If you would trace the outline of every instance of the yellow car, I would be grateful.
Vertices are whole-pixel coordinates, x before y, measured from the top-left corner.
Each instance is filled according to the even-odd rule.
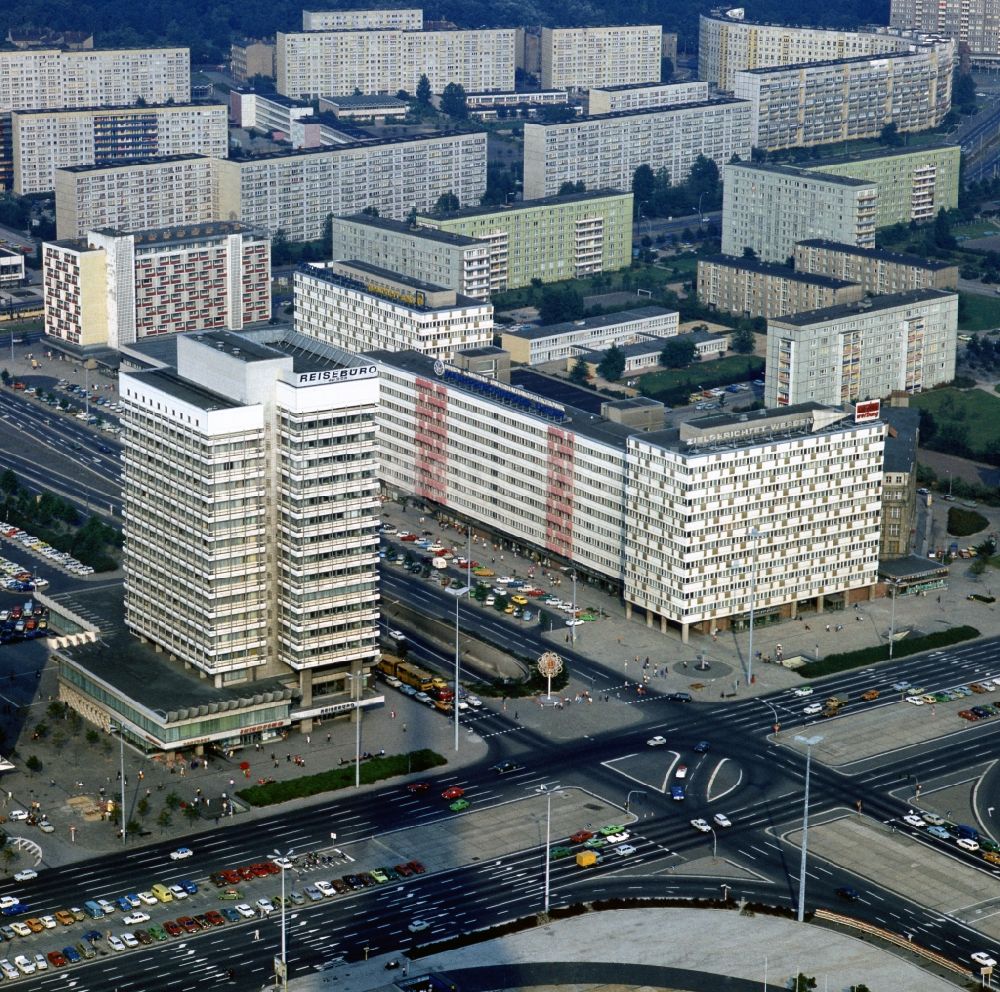
[[[524,596],[519,594],[511,597],[511,602],[516,605],[520,606],[524,606],[528,605],[528,599]]]
[[[494,570],[486,567],[480,567],[473,570],[473,574],[479,577],[492,577],[496,574]]]

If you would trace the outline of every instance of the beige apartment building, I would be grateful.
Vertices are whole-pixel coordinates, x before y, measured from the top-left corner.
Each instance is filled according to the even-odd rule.
[[[751,106],[743,100],[719,99],[681,105],[623,112],[560,123],[529,122],[524,125],[524,199],[555,196],[564,182],[583,182],[587,189],[607,187],[630,189],[636,168],[645,163],[655,171],[665,167],[674,185],[685,181],[695,160],[702,155],[714,161],[721,168],[734,157],[749,159],[751,151],[749,131]]]
[[[813,402],[839,406],[861,400],[886,398],[895,391],[917,393],[952,380],[955,372],[958,302],[957,293],[929,289],[863,299],[855,303],[771,319],[768,324],[764,401],[767,408]]]
[[[747,317],[775,317],[857,301],[863,298],[864,290],[857,282],[794,270],[785,266],[746,258],[717,255],[698,260],[697,291],[699,302],[721,311]]]
[[[505,207],[470,207],[442,216],[418,215],[416,221],[420,228],[430,228],[487,242],[490,247],[490,292],[497,292],[529,285],[535,278],[550,282],[621,269],[631,264],[633,194],[610,189],[596,189],[591,192],[518,202]]]
[[[665,83],[653,82],[589,88],[587,95],[587,114],[591,116],[659,107],[664,106],[709,101],[709,83],[698,81],[686,81],[677,83]]]
[[[243,84],[257,76],[273,79],[275,75],[275,46],[273,41],[246,39],[246,40],[232,44],[230,55],[230,71],[237,83]]]
[[[165,157],[194,154],[223,158],[228,154],[228,130],[227,109],[224,104],[181,104],[113,108],[107,107],[67,110],[16,111],[11,115],[13,156],[14,191],[21,195],[49,192],[54,189],[56,170],[68,166],[102,164],[128,159]]]
[[[427,75],[433,93],[441,93],[450,82],[462,85],[467,92],[514,91],[515,74],[514,29],[486,29],[475,31],[410,31],[375,29],[358,31],[277,32],[276,43],[276,76],[278,93],[297,99],[349,95],[358,90],[365,94],[395,94],[401,90],[414,94],[421,76]]]
[[[727,10],[721,8],[699,18],[698,77],[726,92],[733,92],[736,72],[767,67],[796,65],[907,51],[914,39],[888,29],[867,31],[830,29],[759,23],[746,20],[742,8]]]
[[[424,25],[422,8],[391,8],[384,9],[310,10],[306,9],[302,10],[302,31],[332,31],[389,29],[418,31],[422,30]]]
[[[170,101],[185,103],[191,100],[190,75],[190,54],[186,47],[134,50],[33,50],[0,52],[0,112],[54,108],[79,108],[132,105],[141,99],[149,104],[164,104]]]
[[[540,38],[541,87],[545,89],[586,89],[592,86],[610,86],[661,81],[662,26],[654,24],[598,27],[542,28]]]
[[[765,262],[783,262],[791,256],[798,241],[818,237],[871,248],[875,245],[878,187],[876,182],[830,175],[784,166],[731,163],[724,167],[722,234],[722,253],[731,256],[742,256],[745,249],[752,249],[756,257]]]
[[[885,125],[893,122],[900,132],[917,132],[939,126],[951,108],[951,81],[954,64],[954,43],[946,39],[912,46],[912,50],[828,61],[749,69],[733,73],[733,95],[750,102],[753,146],[768,151],[877,137]]]
[[[863,248],[821,239],[809,239],[796,244],[794,252],[795,270],[800,273],[810,273],[840,280],[848,280],[859,285],[866,295],[879,296],[923,289],[954,290],[958,287],[959,270],[957,265],[907,254],[897,253],[875,248]]]
[[[219,161],[203,156],[175,156],[166,158],[135,160],[108,165],[73,166],[55,170],[55,191],[57,239],[80,238],[88,231],[109,228],[125,230],[145,230],[208,222],[216,219],[216,189],[214,164]]]

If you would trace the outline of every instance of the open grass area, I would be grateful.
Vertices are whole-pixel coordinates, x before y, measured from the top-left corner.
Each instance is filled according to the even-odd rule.
[[[979,331],[1000,328],[1000,296],[990,297],[967,293],[959,293],[960,301],[958,328],[963,331]]]
[[[981,389],[960,390],[951,388],[933,390],[911,396],[910,401],[913,406],[931,412],[936,422],[938,436],[951,429],[964,438],[971,454],[976,457],[982,457],[986,452],[1000,444],[1000,398]]]
[[[976,238],[987,236],[1000,234],[1000,226],[987,220],[977,220],[969,223],[954,225],[951,230],[952,234],[958,238]]]
[[[667,369],[642,375],[639,386],[643,395],[671,403],[671,395],[682,391],[685,395],[697,390],[742,381],[755,376],[764,368],[764,359],[746,355],[735,355],[703,363],[697,363],[686,369]]]

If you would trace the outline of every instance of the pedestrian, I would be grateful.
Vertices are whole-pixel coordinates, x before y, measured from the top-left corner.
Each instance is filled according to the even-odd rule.
[[[390,717],[393,721],[396,717],[396,712],[393,708],[390,711]]]
[[[331,743],[331,739],[332,737],[331,733],[327,733],[326,738],[327,744]]]
[[[286,754],[286,762],[288,762],[290,763],[292,759],[290,754]]]
[[[407,726],[404,722],[402,725],[402,732],[405,733],[406,733],[407,729]]]
[[[306,737],[306,741],[307,745],[311,745],[311,734],[307,734]]]
[[[514,719],[517,720],[518,718],[518,712],[516,709],[514,712]]]

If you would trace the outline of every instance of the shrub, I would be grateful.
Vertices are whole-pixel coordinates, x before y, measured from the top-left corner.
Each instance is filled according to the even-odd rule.
[[[989,526],[989,522],[984,516],[977,512],[959,507],[949,507],[947,530],[949,535],[963,537],[975,534],[983,530]]]
[[[802,677],[808,679],[815,678],[848,670],[853,668],[866,666],[889,658],[889,645],[879,645],[851,652],[829,656],[821,660],[804,664],[794,671]],[[961,626],[898,642],[894,645],[893,658],[899,658],[928,650],[947,646],[978,637],[980,633],[976,628],[969,626]]]

